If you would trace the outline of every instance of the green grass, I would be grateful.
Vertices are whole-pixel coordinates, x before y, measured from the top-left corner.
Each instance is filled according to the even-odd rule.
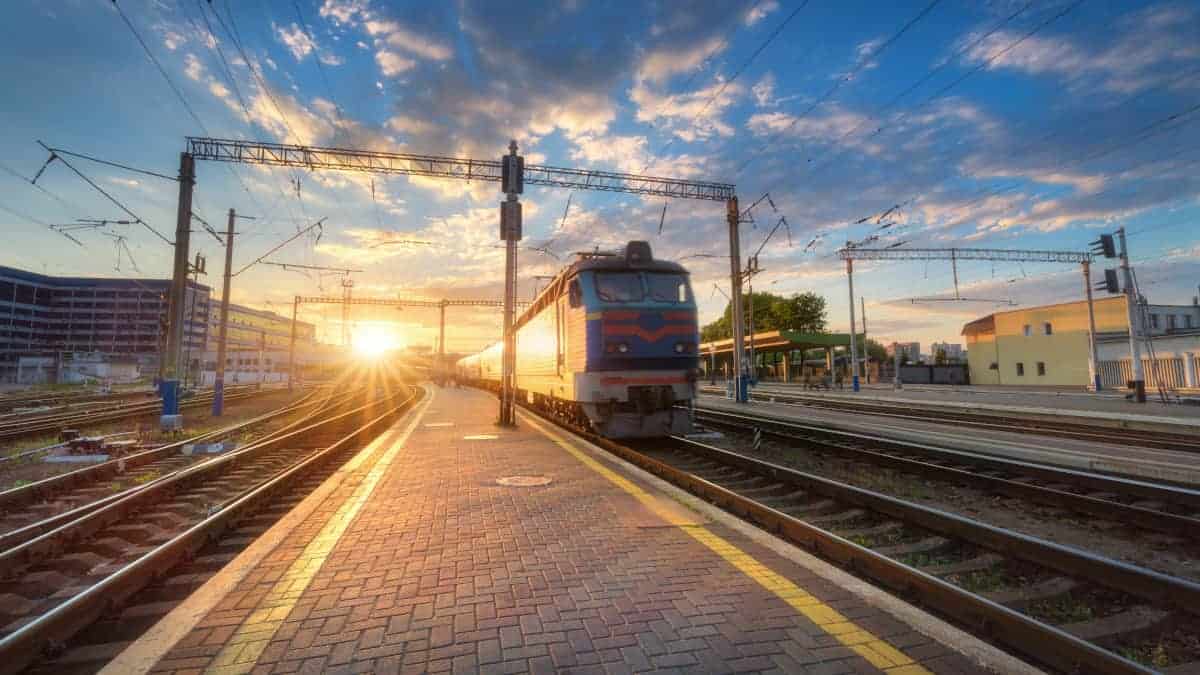
[[[1008,579],[1001,567],[997,566],[982,570],[978,570],[960,574],[948,575],[947,580],[970,592],[980,593],[993,591],[1008,586]]]
[[[1095,616],[1091,607],[1076,598],[1070,594],[1060,597],[1036,602],[1030,605],[1030,613],[1042,620],[1057,624],[1066,624],[1092,620]]]

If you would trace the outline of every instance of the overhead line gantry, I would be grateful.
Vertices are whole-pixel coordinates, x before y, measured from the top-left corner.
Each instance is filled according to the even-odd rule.
[[[836,252],[840,258],[845,260],[850,294],[850,318],[852,336],[854,331],[853,260],[951,260],[954,276],[955,300],[969,301],[959,296],[957,262],[963,260],[1081,264],[1084,280],[1089,319],[1089,377],[1096,389],[1101,390],[1097,367],[1096,335],[1090,267],[1093,257],[1092,253],[1084,251],[996,249],[984,248],[864,248],[849,244]],[[851,339],[852,378],[854,391],[859,390],[857,357],[854,341]]]
[[[725,202],[730,245],[730,272],[734,337],[735,397],[740,403],[747,400],[743,345],[742,284],[739,225],[742,220],[734,184],[545,165],[526,165],[517,152],[516,141],[510,142],[508,154],[495,161],[430,155],[187,136],[187,149],[181,153],[179,214],[177,223],[176,282],[182,284],[180,259],[186,262],[191,194],[195,179],[194,161],[201,160],[299,168],[428,177],[500,183],[505,197],[501,203],[500,236],[506,247],[504,318],[505,358],[502,365],[500,423],[513,423],[515,345],[512,329],[516,299],[516,243],[522,238],[521,207],[518,196],[526,183],[554,187]],[[180,331],[171,331],[169,377],[176,377],[178,348],[182,338]],[[182,320],[173,305],[172,321]]]

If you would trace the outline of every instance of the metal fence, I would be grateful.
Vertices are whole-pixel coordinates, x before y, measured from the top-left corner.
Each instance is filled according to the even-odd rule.
[[[1146,387],[1157,387],[1161,384],[1164,388],[1172,389],[1186,386],[1185,363],[1182,357],[1172,356],[1155,359],[1143,358],[1142,363]],[[1099,362],[1099,370],[1102,384],[1109,387],[1122,388],[1133,379],[1131,358],[1119,360],[1108,360]]]

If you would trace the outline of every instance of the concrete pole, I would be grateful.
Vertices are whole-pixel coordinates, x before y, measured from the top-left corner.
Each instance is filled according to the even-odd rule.
[[[849,286],[850,328],[850,362],[852,385],[853,391],[858,392],[860,389],[857,354],[856,336],[855,331],[856,327],[853,282],[853,271],[852,258],[847,257],[846,262]]]
[[[901,366],[901,351],[897,343],[893,342],[894,362],[894,389],[898,390],[902,389]]]
[[[294,299],[289,350],[289,362],[288,371],[289,375],[288,388],[289,392],[294,391],[296,376],[295,356],[297,336],[297,322],[298,306],[300,302],[300,296],[295,296]]]
[[[755,340],[754,335],[755,331],[754,314],[753,277],[757,270],[756,258],[750,258],[748,261],[747,276],[749,305],[748,310],[748,318],[749,332],[748,341],[750,382],[755,384],[757,377],[757,364],[755,356]]]
[[[1131,269],[1129,265],[1125,231],[1123,227],[1117,230],[1120,247],[1121,268],[1124,276],[1127,311],[1129,326],[1129,337],[1132,363],[1131,363],[1135,400],[1140,403],[1146,403],[1145,382],[1141,360],[1141,353],[1139,341],[1140,326],[1137,295],[1133,282]]]
[[[159,358],[165,362],[164,377],[160,387],[163,403],[163,415],[179,415],[178,394],[180,373],[179,364],[184,332],[185,300],[188,272],[190,229],[192,199],[195,180],[194,159],[190,153],[184,152],[180,154],[179,187],[177,210],[177,222],[174,246],[173,271],[168,304],[168,328],[166,348]]]
[[[743,352],[744,338],[744,325],[745,317],[742,304],[742,275],[740,261],[740,213],[737,196],[727,200],[727,222],[729,233],[729,251],[731,266],[731,322],[733,342],[731,346],[734,388],[734,401],[741,403],[748,402],[745,356]]]
[[[867,364],[869,357],[869,352],[867,352],[867,318],[865,310],[865,297],[860,296],[860,303],[862,326],[862,333],[864,338],[863,371],[864,379],[866,383],[870,383],[870,373]]]
[[[1082,264],[1082,269],[1085,285],[1089,324],[1088,338],[1089,342],[1089,356],[1088,361],[1089,379],[1096,392],[1101,391],[1101,381],[1098,366],[1095,317],[1094,312],[1093,290],[1090,275],[1090,261],[1084,260]]]
[[[516,141],[512,140],[509,145],[509,155],[502,160],[508,167],[508,182],[502,186],[506,196],[501,208],[501,237],[505,242],[505,277],[503,307],[503,347],[501,369],[501,390],[499,420],[501,427],[514,425],[516,343],[514,331],[517,281],[517,243],[521,237],[521,207],[518,196],[522,182],[520,174],[522,168]]]
[[[266,336],[265,329],[260,332],[260,341],[258,359],[258,368],[259,372],[258,383],[256,388],[261,389],[262,385],[265,380],[266,373],[265,368],[265,358]]]
[[[228,319],[231,285],[231,270],[233,254],[234,225],[236,216],[235,210],[231,208],[228,213],[225,260],[218,340],[218,346],[214,385],[214,395],[212,409],[212,416],[221,416],[223,412],[223,395],[225,366],[227,347],[227,339]]]
[[[1185,385],[1189,388],[1195,388],[1200,387],[1200,373],[1198,373],[1197,361],[1195,352],[1183,352],[1184,362]]]
[[[445,322],[446,300],[442,300],[439,304],[439,337],[438,362],[437,364],[439,377],[444,377],[446,369],[445,354]]]

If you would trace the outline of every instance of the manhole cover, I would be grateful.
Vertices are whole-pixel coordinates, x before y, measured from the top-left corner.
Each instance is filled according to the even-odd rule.
[[[511,476],[500,478],[496,480],[497,484],[505,486],[523,487],[540,486],[546,485],[552,482],[550,478],[543,476]]]

